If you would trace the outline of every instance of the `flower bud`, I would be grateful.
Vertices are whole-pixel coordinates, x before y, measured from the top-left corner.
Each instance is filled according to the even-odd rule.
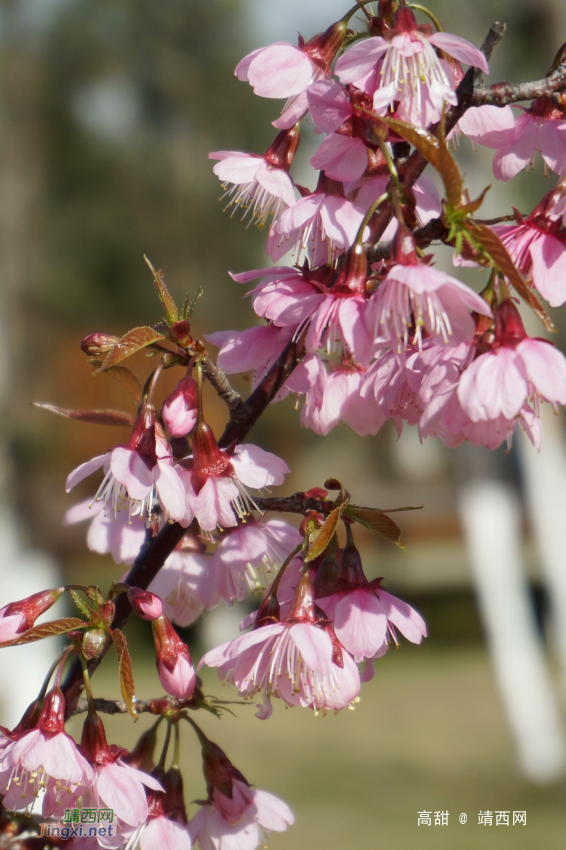
[[[106,630],[102,628],[92,628],[86,630],[83,638],[81,650],[84,657],[89,660],[98,656],[101,652],[104,646],[106,640],[107,634]]]
[[[223,818],[230,822],[237,822],[254,799],[248,783],[244,776],[234,766],[220,747],[206,738],[202,742],[203,773],[205,777],[209,799],[221,813]]]
[[[198,413],[197,400],[197,385],[195,379],[186,375],[177,385],[171,394],[166,398],[162,410],[162,416],[165,426],[171,435],[177,438],[182,437],[191,432],[196,423]]]
[[[264,156],[264,158],[269,164],[283,169],[288,172],[299,144],[300,136],[299,127],[297,123],[292,128],[281,131],[275,139]]]
[[[51,607],[63,592],[64,588],[36,593],[26,598],[9,604],[0,610],[0,642],[12,640],[19,634],[33,627],[36,619]]]
[[[330,66],[338,51],[342,45],[347,32],[348,26],[347,21],[341,20],[328,27],[326,31],[320,35],[314,37],[304,44],[303,50],[316,65],[326,72],[330,72]]]
[[[350,526],[346,525],[347,542],[342,552],[340,564],[339,589],[350,589],[354,587],[367,586],[368,583],[363,570],[361,558],[359,552],[355,546]]]
[[[191,346],[193,342],[193,340],[190,334],[190,323],[186,320],[179,320],[170,327],[169,332],[170,337],[173,342],[183,348],[187,348]]]
[[[134,748],[124,759],[127,764],[132,767],[143,771],[147,773],[151,772],[154,766],[154,756],[157,739],[157,725],[155,724],[140,736]]]
[[[81,341],[81,349],[90,357],[98,357],[111,351],[119,341],[118,337],[100,332],[96,332],[88,335]]]
[[[80,748],[83,755],[91,764],[103,766],[110,760],[110,753],[107,741],[103,722],[97,714],[88,712],[84,723],[82,732]]]
[[[128,598],[133,609],[136,614],[143,619],[151,621],[156,619],[162,615],[163,611],[162,601],[158,596],[149,591],[146,591],[136,587],[130,587],[127,592]]]
[[[196,675],[192,665],[189,650],[185,643],[180,639],[170,621],[166,616],[162,615],[151,622],[156,650],[156,663],[161,684],[167,693],[177,699],[191,699],[196,683]]]
[[[510,299],[505,299],[496,307],[494,312],[495,320],[495,341],[509,346],[518,344],[527,336],[519,311]]]

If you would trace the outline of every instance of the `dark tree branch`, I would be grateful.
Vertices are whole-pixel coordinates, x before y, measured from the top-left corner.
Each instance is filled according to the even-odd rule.
[[[316,499],[312,497],[306,497],[304,493],[296,493],[288,497],[276,498],[270,497],[255,499],[256,506],[263,512],[273,511],[283,513],[293,513],[305,515],[309,511],[315,511],[324,515],[330,513],[335,506],[333,502]]]
[[[554,94],[566,92],[566,64],[562,64],[547,77],[541,80],[531,82],[514,84],[502,82],[491,86],[480,86],[474,90],[470,105],[472,106],[489,105],[502,106],[527,100],[532,100],[542,97],[551,99]]]
[[[172,709],[181,710],[193,705],[190,700],[179,700],[161,697],[162,698],[151,700],[136,700],[135,705],[137,713],[148,713],[152,714],[163,715],[163,709],[165,703]],[[111,715],[118,714],[128,714],[128,709],[123,701],[117,700],[109,700],[102,698],[95,698],[94,702],[97,712],[103,713]],[[67,716],[73,716],[81,713],[85,713],[88,709],[88,700],[81,697]]]
[[[247,415],[247,406],[237,391],[233,389],[224,371],[214,364],[208,356],[203,357],[203,368],[204,374],[219,396],[225,403],[230,411],[230,420],[237,423],[244,420]]]

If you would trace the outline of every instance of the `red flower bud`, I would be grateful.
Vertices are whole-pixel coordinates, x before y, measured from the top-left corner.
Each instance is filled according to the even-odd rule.
[[[149,591],[146,591],[136,587],[130,587],[127,592],[128,598],[133,609],[136,614],[143,619],[151,621],[156,619],[162,615],[163,611],[162,601],[158,596]]]
[[[152,621],[152,627],[156,651],[156,663],[161,684],[167,693],[177,699],[191,699],[196,683],[196,676],[188,648],[178,635],[169,619],[162,614],[160,617]]]
[[[100,332],[95,332],[86,336],[81,343],[81,349],[90,357],[98,357],[111,351],[119,340],[119,338],[112,335]]]

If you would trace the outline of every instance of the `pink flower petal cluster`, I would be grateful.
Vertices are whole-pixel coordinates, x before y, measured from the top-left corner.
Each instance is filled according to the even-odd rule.
[[[498,180],[507,181],[517,175],[522,169],[533,169],[537,151],[541,154],[546,168],[562,175],[566,170],[566,113],[549,100],[541,98],[534,101],[528,110],[524,110],[516,119],[510,107],[506,106],[500,109],[493,106],[485,106],[469,109],[459,121],[459,127],[473,141],[497,151],[493,161],[493,173]]]
[[[105,510],[117,514],[124,504],[128,505],[130,514],[150,515],[154,503],[158,502],[165,514],[176,520],[182,519],[185,513],[185,491],[173,465],[170,446],[161,433],[152,408],[145,408],[138,417],[131,438],[126,446],[120,446],[77,467],[67,478],[66,487],[68,493],[78,483],[99,469],[104,467],[105,477],[95,497],[104,503]]]
[[[207,556],[189,548],[185,548],[184,539],[179,546],[167,559],[148,589],[159,596],[162,600],[163,612],[171,621],[182,627],[186,627],[197,621],[205,606],[202,599],[201,587],[203,578],[209,567],[210,560]]]
[[[383,36],[375,36],[356,42],[336,62],[336,73],[343,84],[351,84],[373,96],[373,108],[382,115],[397,102],[397,116],[402,120],[424,127],[439,119],[445,103],[457,104],[450,65],[438,57],[435,48],[440,49],[456,59],[475,66],[488,73],[489,69],[483,54],[466,40],[444,32],[433,33],[430,25],[417,25],[413,12],[402,2],[398,7],[391,30],[382,24]]]
[[[238,820],[233,821],[225,817],[217,806],[213,804],[202,806],[189,822],[188,829],[193,844],[197,844],[203,850],[255,850],[260,843],[264,844],[264,834],[274,831],[282,832],[295,822],[293,813],[283,801],[270,793],[257,789],[250,790],[251,801]]]
[[[201,583],[201,596],[207,608],[214,607],[222,598],[229,606],[235,601],[242,601],[249,591],[255,592],[262,591],[271,583],[280,565],[302,539],[298,531],[292,526],[280,520],[270,520],[263,522],[248,520],[247,522],[225,532],[211,560]]]

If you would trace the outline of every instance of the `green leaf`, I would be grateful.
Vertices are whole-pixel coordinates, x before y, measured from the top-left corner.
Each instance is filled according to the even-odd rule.
[[[142,326],[128,331],[120,340],[109,353],[107,358],[97,372],[105,371],[109,368],[119,363],[139,351],[156,342],[164,339],[163,335],[159,333],[149,326]]]
[[[132,370],[124,366],[116,365],[105,369],[104,373],[112,378],[122,385],[134,400],[137,406],[140,404],[142,397],[142,386],[140,380]]]
[[[71,589],[70,594],[75,604],[80,611],[90,620],[94,612],[79,596],[76,591],[72,590]]]
[[[466,225],[466,230],[481,247],[483,251],[499,272],[505,276],[516,291],[533,310],[548,331],[553,331],[557,330],[552,321],[538,300],[517,269],[505,247],[496,233],[488,227],[470,220]]]
[[[131,660],[127,645],[126,637],[118,628],[112,631],[112,639],[117,653],[119,669],[119,678],[122,696],[129,714],[136,720],[138,719],[138,713],[136,707],[134,680]]]
[[[348,505],[344,512],[346,516],[350,517],[367,529],[375,531],[387,539],[395,543],[401,548],[405,548],[401,540],[401,530],[391,518],[382,510],[375,508],[360,507],[353,505]]]
[[[134,425],[135,417],[131,414],[126,412],[111,410],[76,410],[61,408],[57,406],[46,403],[32,402],[34,407],[52,412],[60,416],[94,424],[107,425]]]
[[[328,516],[317,533],[304,559],[304,563],[308,563],[316,558],[326,550],[336,530],[341,514],[344,508],[340,505],[333,510]]]
[[[14,646],[29,643],[56,635],[60,635],[73,630],[84,627],[85,623],[82,619],[69,617],[47,622],[33,627],[23,632],[11,641],[7,641],[0,643],[0,647]]]

